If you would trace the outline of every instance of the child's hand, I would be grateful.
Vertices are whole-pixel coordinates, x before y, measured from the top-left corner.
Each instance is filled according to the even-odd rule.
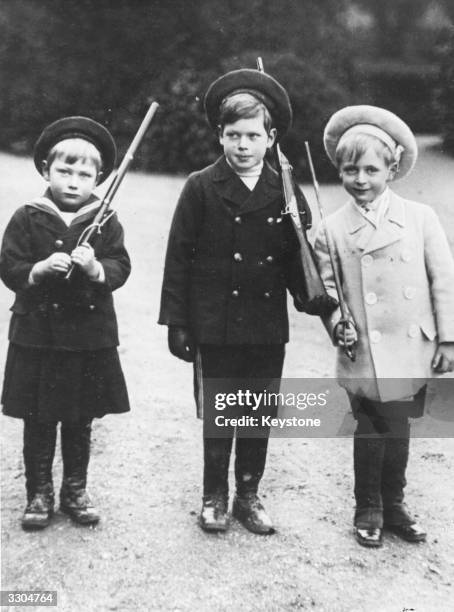
[[[90,279],[94,280],[99,277],[101,270],[101,264],[95,257],[93,248],[87,243],[83,243],[72,251],[71,255],[71,259],[73,263],[81,268],[87,275]]]
[[[336,325],[334,329],[334,338],[336,345],[343,347],[350,347],[356,343],[358,339],[358,335],[354,324],[350,320],[346,325],[343,321],[339,321]]]
[[[439,344],[437,348],[431,364],[434,371],[438,373],[444,373],[453,371],[454,363],[454,342],[445,342]]]
[[[71,258],[67,253],[61,252],[55,252],[46,259],[38,262],[32,267],[31,277],[34,282],[39,282],[44,276],[51,275],[57,275],[62,273],[66,273],[69,269],[71,264]]]

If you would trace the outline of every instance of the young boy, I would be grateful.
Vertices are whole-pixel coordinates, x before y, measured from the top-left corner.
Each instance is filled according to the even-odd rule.
[[[286,303],[286,287],[296,296],[302,272],[298,265],[298,242],[287,216],[282,216],[283,202],[279,177],[264,159],[266,153],[288,128],[291,121],[291,108],[287,93],[274,78],[256,71],[246,69],[229,72],[211,84],[205,98],[205,108],[209,122],[218,132],[224,155],[212,165],[190,176],[179,199],[170,231],[165,267],[159,323],[169,326],[169,348],[174,355],[187,361],[194,361],[195,392],[199,416],[205,408],[205,426],[209,412],[214,410],[207,400],[210,379],[244,379],[253,388],[255,379],[264,379],[271,385],[281,377],[285,344],[288,340],[288,319]],[[255,534],[271,534],[275,530],[257,494],[265,466],[269,431],[264,427],[255,438],[253,431],[237,434],[235,463],[236,495],[233,505],[233,515]],[[235,428],[226,428],[221,437],[215,437],[204,427],[204,456],[203,503],[199,524],[206,531],[225,531],[228,526],[228,470]]]
[[[91,425],[93,418],[129,410],[127,391],[117,352],[118,334],[112,291],[123,285],[130,273],[130,261],[123,243],[123,230],[115,214],[106,222],[93,246],[79,240],[82,233],[92,222],[101,202],[93,194],[94,187],[110,175],[115,163],[116,149],[112,136],[101,124],[84,117],[68,117],[54,122],[45,129],[36,143],[34,158],[36,167],[48,184],[45,194],[21,207],[14,214],[5,231],[0,254],[0,273],[3,283],[16,293],[9,332],[9,345],[2,396],[3,414],[24,420],[24,456],[27,504],[22,520],[23,529],[39,529],[48,526],[54,507],[52,467],[55,449],[57,425],[60,421],[63,464],[63,481],[60,493],[60,508],[79,524],[95,524],[100,518],[86,491],[87,472],[90,452]],[[76,267],[69,281],[64,278],[73,263]]]
[[[338,349],[337,375],[348,394],[357,423],[354,439],[354,465],[356,509],[354,523],[355,536],[360,545],[376,547],[382,545],[382,528],[387,528],[409,542],[425,541],[426,535],[407,511],[403,502],[410,430],[408,417],[421,417],[424,409],[425,383],[434,373],[452,371],[454,356],[454,262],[447,240],[437,216],[428,206],[399,197],[388,188],[388,183],[407,175],[413,167],[417,154],[416,140],[408,126],[394,114],[380,108],[369,106],[352,106],[340,110],[331,117],[325,129],[324,141],[327,154],[338,169],[344,187],[351,197],[350,201],[326,220],[326,225],[319,228],[315,248],[322,277],[329,292],[335,292],[333,274],[327,250],[327,236],[333,248],[344,295],[354,324],[343,333],[338,310],[328,319],[327,326]],[[343,350],[356,345],[356,361],[351,361]]]

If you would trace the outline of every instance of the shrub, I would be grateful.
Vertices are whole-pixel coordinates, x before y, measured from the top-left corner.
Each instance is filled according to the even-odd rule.
[[[434,64],[420,64],[414,65],[403,62],[376,62],[357,63],[355,73],[355,83],[356,97],[360,103],[377,105],[388,109],[402,117],[409,125],[413,131],[424,133],[438,131],[439,126],[436,101],[436,94],[439,76],[439,68]]]
[[[255,68],[256,54],[249,53],[222,61],[219,70],[198,71],[194,68],[186,68],[166,77],[161,83],[154,85],[161,106],[160,117],[151,133],[147,135],[140,152],[140,163],[146,169],[174,172],[188,172],[200,168],[213,161],[221,152],[217,139],[206,121],[203,110],[203,97],[210,82],[224,72],[241,67]],[[331,77],[291,54],[264,56],[265,70],[280,81],[289,92],[294,112],[294,120],[292,128],[282,141],[282,148],[292,163],[299,179],[310,180],[305,153],[304,140],[310,140],[312,152],[319,177],[324,179],[336,176],[324,152],[322,140],[323,128],[332,113],[351,101],[348,92]],[[128,107],[119,119],[117,130],[113,125],[116,136],[122,140],[120,127],[131,123],[131,118],[138,122],[137,107]],[[132,127],[125,138],[131,138]]]
[[[454,154],[454,33],[451,38],[444,47],[442,54],[443,56],[440,83],[440,94],[439,98],[441,121],[441,129],[443,137],[444,145],[447,151]]]

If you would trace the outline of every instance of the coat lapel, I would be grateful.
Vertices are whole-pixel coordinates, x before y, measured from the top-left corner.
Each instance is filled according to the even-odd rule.
[[[393,243],[402,239],[405,232],[405,210],[403,200],[391,192],[390,195],[389,207],[377,229],[374,229],[370,239],[366,245],[364,251],[365,253],[375,251],[384,248]]]
[[[261,175],[253,191],[250,191],[243,182],[226,162],[225,157],[221,157],[216,163],[213,181],[217,192],[223,200],[225,200],[230,210],[232,210],[232,204],[235,212],[245,213],[260,209],[267,206],[271,202],[281,195],[278,174],[265,162],[263,168]]]
[[[347,219],[348,231],[355,241],[355,244],[358,249],[368,253],[385,247],[401,239],[405,230],[405,212],[404,203],[402,199],[391,191],[388,209],[378,227],[376,228],[364,218],[358,210],[352,201],[349,207],[349,213]]]

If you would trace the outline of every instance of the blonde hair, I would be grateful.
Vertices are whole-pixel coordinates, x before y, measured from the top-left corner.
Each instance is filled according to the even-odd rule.
[[[348,162],[357,163],[360,158],[366,153],[368,149],[372,148],[378,156],[382,158],[388,167],[395,163],[398,164],[400,156],[394,152],[381,140],[377,137],[370,134],[362,133],[356,133],[341,139],[340,143],[337,148],[335,155],[337,168],[344,162]]]
[[[101,153],[94,144],[89,141],[79,137],[73,137],[64,139],[56,143],[49,151],[46,160],[48,168],[56,158],[69,164],[73,164],[80,160],[81,162],[91,161],[95,165],[97,172],[101,171],[103,166]]]

